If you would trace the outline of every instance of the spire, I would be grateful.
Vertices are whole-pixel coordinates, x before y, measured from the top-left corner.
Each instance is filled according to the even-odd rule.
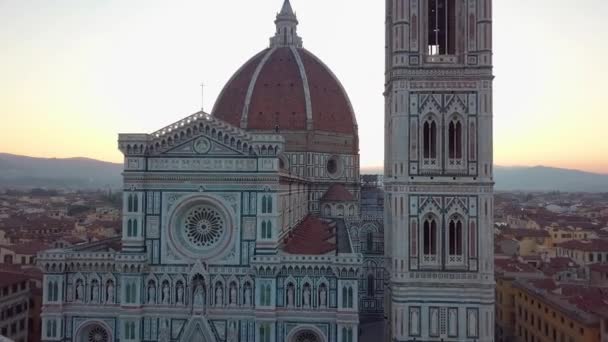
[[[275,36],[270,39],[270,46],[273,47],[289,46],[302,47],[302,39],[297,34],[297,29],[298,21],[289,0],[284,0],[281,10],[277,15],[275,20],[276,30]]]
[[[292,8],[289,0],[285,0],[280,13],[281,16],[291,16],[295,17],[295,15]]]

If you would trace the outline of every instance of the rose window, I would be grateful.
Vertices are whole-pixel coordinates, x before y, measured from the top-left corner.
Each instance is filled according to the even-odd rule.
[[[320,340],[316,334],[310,331],[305,331],[298,334],[295,339],[296,342],[320,342]]]
[[[105,329],[101,328],[103,327],[96,326],[89,331],[88,336],[88,342],[108,342],[109,340],[108,334]]]
[[[192,209],[185,215],[184,226],[186,237],[192,245],[199,247],[211,247],[221,240],[224,232],[225,223],[223,218],[217,210],[207,206],[200,206]]]

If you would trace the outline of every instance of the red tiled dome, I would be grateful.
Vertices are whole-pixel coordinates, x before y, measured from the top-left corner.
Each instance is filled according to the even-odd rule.
[[[252,58],[239,69],[226,85],[217,100],[212,112],[214,116],[235,126],[254,131],[273,131],[277,126],[281,132],[313,130],[351,135],[357,135],[357,125],[354,113],[348,97],[341,84],[329,69],[315,56],[305,49],[292,46],[270,48],[263,51]]]

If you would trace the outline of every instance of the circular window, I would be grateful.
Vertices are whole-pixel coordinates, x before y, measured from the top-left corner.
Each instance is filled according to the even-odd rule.
[[[208,206],[198,206],[188,211],[184,220],[184,227],[187,238],[192,245],[200,247],[211,247],[218,243],[223,235],[225,227],[224,219],[218,211]]]
[[[331,174],[335,174],[337,171],[337,163],[335,159],[330,159],[327,164],[327,171]]]
[[[233,242],[235,235],[233,230],[234,224],[230,209],[220,200],[211,196],[200,195],[186,197],[173,209],[168,222],[167,239],[177,257],[181,258],[198,259],[202,258],[209,259],[219,258],[228,254],[233,250],[229,246]]]
[[[342,166],[342,162],[339,156],[333,156],[327,160],[326,169],[328,174],[331,178],[335,179],[341,176],[343,167]]]
[[[108,334],[105,329],[99,326],[95,326],[89,330],[87,338],[89,342],[108,342],[109,338]]]

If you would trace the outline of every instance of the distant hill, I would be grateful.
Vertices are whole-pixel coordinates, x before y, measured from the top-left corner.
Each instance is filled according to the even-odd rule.
[[[530,191],[551,191],[574,192],[608,192],[608,174],[598,174],[575,170],[547,167],[543,166],[527,167],[506,167],[496,166],[495,169],[496,190],[506,190],[511,191],[515,190]]]
[[[84,158],[69,158],[65,159],[49,158],[36,158],[0,153],[0,188],[58,188],[81,189],[104,189],[109,187],[115,189],[121,187],[122,179],[121,174],[123,165]]]
[[[36,187],[51,188],[90,189],[120,188],[122,183],[122,164],[111,163],[85,158],[70,158],[66,159],[46,158],[36,158],[0,153],[0,188],[32,188]],[[509,167],[495,166],[496,189],[504,191],[552,191],[575,192],[608,192],[608,175],[590,173],[581,171],[540,166],[532,167]],[[367,168],[363,167],[361,174],[382,174],[382,169],[377,167]]]
[[[608,192],[608,174],[598,174],[581,171],[540,166],[532,167],[511,167],[495,166],[494,172],[495,174],[496,190],[505,191],[551,191],[574,192]],[[362,168],[361,173],[380,174],[384,173],[380,167],[372,167],[370,168]]]

